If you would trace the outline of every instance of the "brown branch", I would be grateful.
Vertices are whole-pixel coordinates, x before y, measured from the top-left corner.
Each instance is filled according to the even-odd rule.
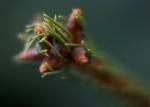
[[[107,64],[105,64],[97,58],[93,58],[91,62],[92,63],[90,63],[86,65],[80,65],[74,64],[73,66],[78,69],[78,73],[83,74],[88,76],[90,80],[94,81],[98,86],[104,85],[107,86],[108,89],[112,89],[111,91],[119,96],[128,102],[131,103],[135,104],[138,107],[150,107],[150,96],[147,94],[142,91],[144,90],[141,90],[141,87],[133,83],[132,81],[125,78],[121,75],[116,74],[112,73],[113,72],[108,70],[110,69],[107,69]]]

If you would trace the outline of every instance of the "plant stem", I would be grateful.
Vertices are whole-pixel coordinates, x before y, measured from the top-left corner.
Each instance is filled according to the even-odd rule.
[[[132,80],[129,80],[125,78],[123,77],[125,76],[119,75],[112,73],[112,71],[108,71],[107,66],[101,61],[97,58],[96,57],[92,59],[91,63],[90,63],[87,65],[79,65],[74,63],[73,66],[73,67],[77,68],[78,73],[80,74],[87,75],[89,80],[95,83],[99,86],[107,86],[108,89],[111,89],[112,92],[115,93],[122,98],[128,102],[131,103],[135,104],[138,107],[150,107],[150,96],[143,91],[139,85],[133,84]]]

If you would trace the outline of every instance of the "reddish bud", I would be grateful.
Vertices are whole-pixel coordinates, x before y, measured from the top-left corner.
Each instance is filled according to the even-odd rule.
[[[85,52],[83,48],[75,48],[74,50],[73,59],[74,59],[76,63],[83,65],[83,64],[87,64],[88,63],[88,59],[86,55],[85,56]]]
[[[46,57],[41,64],[39,68],[40,73],[42,74],[52,70],[54,70],[58,68],[63,64],[61,60],[60,62],[60,60],[55,58],[56,57],[52,57],[48,56],[50,57]]]
[[[17,56],[17,59],[24,61],[40,61],[44,58],[42,57],[37,55],[34,49],[29,49],[28,51],[19,53]]]
[[[70,16],[69,19],[69,21],[74,22],[76,18],[77,15],[81,15],[82,13],[82,12],[78,7],[77,9],[73,9],[73,11]]]
[[[40,73],[43,74],[47,72],[48,72],[49,69],[47,61],[43,61],[40,66],[39,69]]]
[[[73,11],[69,17],[68,24],[67,23],[67,28],[70,32],[74,34],[74,33],[80,29],[81,29],[77,22],[76,17],[77,15],[81,15],[82,13],[80,9],[78,7],[77,9],[73,9]]]
[[[36,33],[40,33],[38,34],[44,33],[45,30],[42,26],[38,25],[34,28],[34,32]]]

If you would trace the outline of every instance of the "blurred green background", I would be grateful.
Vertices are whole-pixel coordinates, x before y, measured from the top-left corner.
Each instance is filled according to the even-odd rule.
[[[99,90],[99,94],[93,89],[88,85],[83,82],[79,81],[64,81],[58,78],[54,78],[50,79],[42,80],[38,72],[38,65],[27,64],[23,65],[18,65],[12,61],[12,57],[21,50],[22,46],[16,39],[17,33],[23,31],[24,25],[28,24],[37,13],[41,12],[45,12],[52,16],[55,14],[60,14],[67,15],[71,12],[72,8],[80,7],[83,11],[87,21],[87,31],[89,32],[89,36],[93,38],[94,42],[97,46],[98,52],[101,48],[104,52],[108,53],[119,60],[130,69],[133,70],[132,74],[142,81],[143,85],[149,87],[150,79],[150,62],[150,47],[150,1],[146,0],[1,0],[0,7],[0,33],[1,37],[0,42],[0,56],[1,54],[0,63],[0,99],[0,106],[3,105],[3,107],[8,106],[33,107],[33,106],[38,107],[124,107],[128,106],[118,100],[119,99],[106,92],[103,90]]]

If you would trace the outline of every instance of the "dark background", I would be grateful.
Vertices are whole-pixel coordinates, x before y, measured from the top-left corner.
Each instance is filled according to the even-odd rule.
[[[77,81],[64,81],[56,77],[51,79],[42,80],[38,72],[38,65],[27,64],[23,65],[18,65],[12,61],[12,57],[21,50],[22,46],[16,39],[16,34],[24,30],[24,25],[30,22],[35,14],[43,11],[47,13],[52,16],[55,14],[60,14],[67,15],[71,12],[72,8],[80,7],[83,11],[85,16],[88,23],[87,28],[89,35],[93,38],[94,42],[97,46],[97,50],[101,49],[105,52],[108,53],[119,60],[130,69],[133,70],[133,74],[146,86],[149,87],[150,79],[149,80],[150,74],[150,55],[150,2],[147,0],[1,0],[0,3],[0,50],[0,99],[0,105],[7,106],[16,106],[25,107],[29,106],[42,107],[124,107],[128,106],[118,100],[119,99],[106,92],[103,90],[99,90],[99,94],[95,91],[88,85],[83,82]]]

